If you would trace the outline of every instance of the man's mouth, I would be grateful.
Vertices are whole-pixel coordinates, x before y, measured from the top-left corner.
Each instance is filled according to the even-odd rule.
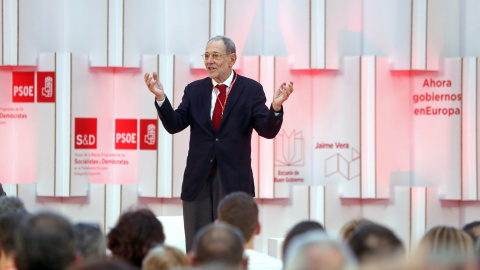
[[[213,71],[217,69],[216,67],[207,67],[208,71]]]

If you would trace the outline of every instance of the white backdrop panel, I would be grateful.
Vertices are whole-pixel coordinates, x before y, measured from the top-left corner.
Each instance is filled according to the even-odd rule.
[[[326,71],[312,74],[313,110],[313,136],[312,146],[313,150],[313,184],[339,185],[339,194],[343,197],[360,197],[360,173],[358,168],[360,149],[360,57],[348,57],[344,59],[339,71]]]
[[[24,65],[35,65],[37,62],[37,54],[44,52],[61,52],[88,53],[92,66],[106,66],[107,48],[107,0],[77,0],[71,1],[55,0],[51,1],[45,0],[25,0],[20,2],[19,7],[20,20],[19,35],[19,64]]]

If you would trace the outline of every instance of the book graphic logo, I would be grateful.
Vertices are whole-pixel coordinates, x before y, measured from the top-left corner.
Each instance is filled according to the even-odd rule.
[[[157,119],[140,119],[140,150],[156,150],[157,148],[157,123],[158,123]]]
[[[360,153],[354,148],[352,148],[351,153],[351,160],[349,161],[342,155],[338,153],[325,159],[325,177],[328,177],[338,173],[348,180],[351,180],[356,177],[360,176]]]
[[[55,73],[53,72],[38,72],[37,75],[37,102],[55,102],[55,83],[54,79],[55,77]]]
[[[297,131],[293,130],[289,135],[284,129],[275,137],[275,166],[304,166],[305,162],[305,142],[302,131],[295,132]]]
[[[35,103],[34,89],[35,77],[35,72],[12,72],[12,103],[18,103],[22,102]]]
[[[97,118],[75,118],[75,149],[97,149]]]

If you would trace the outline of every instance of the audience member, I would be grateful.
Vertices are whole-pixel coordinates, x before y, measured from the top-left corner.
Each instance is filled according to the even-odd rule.
[[[453,227],[445,226],[438,226],[431,229],[424,235],[417,248],[412,254],[411,263],[416,269],[476,269],[476,265],[473,242],[470,236],[461,230]]]
[[[317,230],[324,231],[324,227],[319,223],[315,221],[309,220],[305,220],[307,221],[302,221],[298,223],[292,228],[290,230],[287,234],[284,240],[282,247],[282,259],[285,264],[285,254],[288,247],[292,239],[296,236],[312,230]]]
[[[67,219],[57,214],[46,212],[42,212],[25,218],[15,232],[15,262],[18,270],[60,270],[65,269],[71,265],[76,261],[75,239],[72,225]]]
[[[104,260],[87,262],[77,267],[71,268],[71,270],[136,270],[132,266],[125,262],[121,260],[117,260],[113,259],[115,260],[110,260],[108,261]]]
[[[241,231],[246,241],[244,246],[245,250],[245,254],[248,258],[248,269],[282,269],[282,262],[275,258],[254,250],[254,236],[259,234],[261,230],[261,225],[258,219],[258,206],[251,196],[243,192],[235,192],[226,196],[220,203],[218,209],[218,220],[229,224],[235,227]]]
[[[93,261],[98,261],[106,258],[106,243],[105,238],[101,230],[97,224],[82,223],[78,223],[74,225],[74,229],[76,241],[76,248],[78,253],[82,255],[84,262]]]
[[[185,266],[189,266],[189,260],[187,256],[180,250],[174,247],[165,245],[152,248],[148,253],[143,261],[142,270],[152,270],[171,269]]]
[[[466,224],[462,229],[463,231],[467,233],[471,236],[474,243],[478,241],[477,240],[480,236],[480,221],[473,221],[473,222]]]
[[[312,230],[296,236],[292,238],[291,244],[289,244],[286,251],[284,269],[287,270],[308,270],[317,269],[340,270],[345,270],[356,269],[356,264],[354,259],[349,250],[336,240],[329,238],[327,234],[320,230]]]
[[[346,244],[349,240],[352,234],[356,229],[359,226],[363,224],[370,223],[372,223],[372,221],[362,218],[358,219],[354,219],[344,224],[340,230],[340,236]]]
[[[7,196],[6,192],[5,192],[1,183],[0,184],[0,197],[5,196]]]
[[[247,269],[248,259],[244,259],[244,238],[241,232],[236,227],[221,222],[216,224],[211,224],[201,229],[196,235],[194,239],[191,253],[192,259],[192,265],[197,266],[204,267],[211,264],[219,264],[226,265],[235,269]]]
[[[399,238],[389,229],[382,225],[371,222],[364,222],[357,227],[350,236],[348,243],[352,251],[356,257],[359,263],[362,267],[374,269],[397,269],[404,266],[406,257],[405,249]]]
[[[1,197],[0,198],[0,215],[2,214],[14,212],[27,212],[21,199],[18,198],[13,196],[3,196]]]
[[[157,245],[163,244],[165,240],[165,236],[163,231],[163,227],[161,223],[151,211],[147,209],[141,209],[139,210],[127,212],[121,215],[115,227],[111,229],[107,236],[108,247],[111,251],[113,255],[126,261],[137,267],[141,267],[142,262],[149,249]]]
[[[17,212],[11,213],[4,214],[0,216],[0,269],[15,269],[14,256],[14,233],[16,228],[20,225],[22,220],[27,217],[27,214],[23,212]]]

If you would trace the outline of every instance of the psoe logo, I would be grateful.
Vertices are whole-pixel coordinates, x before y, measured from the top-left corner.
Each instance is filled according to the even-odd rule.
[[[97,149],[97,118],[75,118],[75,149]]]
[[[140,150],[156,150],[157,148],[157,123],[158,123],[157,119],[140,119]]]
[[[12,72],[12,102],[17,103],[23,102],[34,103],[35,101],[34,85],[35,81],[35,72]]]
[[[137,119],[115,119],[115,149],[132,150],[137,150]]]
[[[37,102],[55,102],[55,72],[37,72]]]

